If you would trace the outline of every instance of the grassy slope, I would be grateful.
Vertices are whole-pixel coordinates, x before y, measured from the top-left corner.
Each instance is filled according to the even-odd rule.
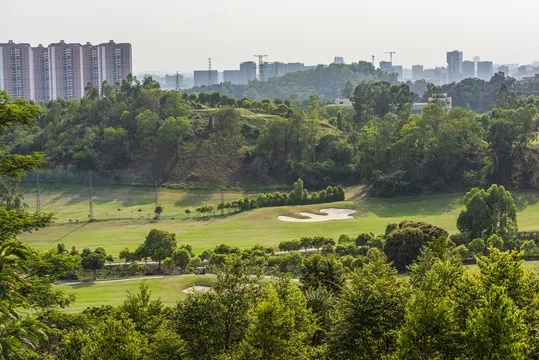
[[[90,306],[111,305],[115,306],[121,304],[126,298],[128,290],[132,293],[137,293],[139,288],[140,280],[136,279],[128,279],[124,281],[110,282],[99,282],[70,285],[59,285],[58,288],[66,290],[71,290],[75,292],[77,297],[75,303],[66,311],[71,312],[79,312]],[[182,291],[195,285],[202,286],[209,286],[216,276],[212,275],[186,275],[184,276],[175,276],[160,278],[153,278],[146,280],[152,293],[153,298],[160,298],[164,305],[173,306],[178,299],[183,299],[187,294]]]
[[[109,218],[116,218],[119,214],[125,219],[86,223],[57,224],[35,233],[23,235],[20,239],[40,249],[46,249],[60,242],[69,247],[74,245],[78,248],[104,246],[109,253],[116,257],[121,249],[127,247],[134,251],[153,227],[176,233],[177,241],[191,244],[197,253],[222,243],[226,243],[244,248],[258,243],[276,247],[281,241],[306,236],[324,235],[336,238],[341,234],[356,235],[362,232],[382,232],[388,223],[401,221],[405,219],[426,221],[445,228],[452,233],[457,231],[455,223],[462,206],[462,193],[407,197],[392,199],[366,199],[324,205],[266,208],[215,218],[185,218],[184,210],[186,206],[193,208],[202,203],[217,204],[220,200],[220,193],[161,191],[160,200],[169,216],[177,215],[176,220],[162,220],[158,222],[149,222],[144,219],[138,220],[136,209],[142,206],[145,212],[153,210],[153,195],[135,196],[136,188],[106,188],[101,191],[103,201],[95,206],[96,217],[107,211],[115,214]],[[87,212],[87,201],[80,190],[73,194],[66,190],[60,193],[56,192],[46,193],[42,198],[43,210],[56,211],[59,221],[69,216],[85,219]],[[304,211],[315,212],[325,207],[356,208],[358,212],[353,220],[312,223],[286,223],[278,220],[276,216],[295,214]],[[539,230],[539,192],[514,192],[519,214],[519,226],[521,230]],[[237,199],[241,193],[225,193],[225,200]],[[134,211],[134,220],[129,220],[130,210]],[[351,189],[348,194],[358,193],[359,189]],[[115,210],[122,205],[120,213]]]

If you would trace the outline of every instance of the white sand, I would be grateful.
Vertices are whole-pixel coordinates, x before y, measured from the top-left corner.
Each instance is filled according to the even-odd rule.
[[[184,293],[204,292],[210,291],[211,287],[205,286],[194,286],[183,290]]]
[[[356,210],[346,209],[341,209],[332,208],[328,209],[321,209],[320,212],[328,215],[323,215],[304,212],[298,213],[302,216],[308,217],[308,219],[304,219],[285,216],[278,216],[279,220],[287,222],[320,222],[334,220],[346,220],[353,219],[352,214],[356,213]]]

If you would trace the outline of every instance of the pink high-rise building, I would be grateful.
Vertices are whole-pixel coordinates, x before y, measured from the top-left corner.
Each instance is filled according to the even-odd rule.
[[[32,47],[28,44],[18,44],[11,41],[7,43],[0,43],[0,90],[6,90],[13,98],[23,98],[39,102],[62,98],[68,100],[82,98],[86,93],[89,86],[96,88],[100,92],[103,81],[113,86],[119,84],[132,70],[131,45],[127,43],[116,44],[112,41],[98,45],[73,43],[67,43],[62,40],[60,42],[51,44],[47,47],[42,46]]]
[[[103,76],[103,81],[107,81],[108,85],[115,85],[120,83],[128,74],[132,72],[132,65],[131,44],[127,43],[115,43],[112,40],[107,43],[99,44],[99,48],[101,60],[101,73]]]
[[[32,76],[33,68],[31,53],[31,48],[29,44],[16,44],[11,40],[7,43],[0,43],[0,90],[6,90],[13,98],[33,99],[32,89],[33,85],[31,80]]]

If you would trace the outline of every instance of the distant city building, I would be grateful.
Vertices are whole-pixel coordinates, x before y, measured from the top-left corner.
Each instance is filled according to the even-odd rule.
[[[380,61],[379,64],[379,68],[383,71],[389,72],[391,70],[392,64],[391,62],[387,61]]]
[[[510,72],[510,70],[509,66],[505,65],[503,65],[498,67],[498,72],[501,72],[505,74],[503,75],[509,76]]]
[[[428,102],[424,103],[412,103],[411,114],[420,114],[425,106],[436,104],[440,105],[447,111],[451,110],[452,106],[452,98],[448,97],[446,93],[442,93],[438,94],[434,94],[428,98]]]
[[[472,61],[463,61],[463,65],[462,78],[474,78],[475,76],[475,63]]]
[[[127,43],[121,43],[117,44],[111,40],[107,43],[103,43],[98,46],[99,48],[101,59],[101,68],[102,80],[107,82],[112,85],[118,84],[129,75],[128,74],[132,72],[132,53],[131,44]]]
[[[423,79],[424,77],[424,69],[423,65],[413,65],[412,68],[412,79],[415,80]]]
[[[427,81],[439,86],[446,84],[447,84],[448,81],[447,70],[445,67],[437,67],[433,69],[425,69],[424,72],[424,79]]]
[[[535,83],[539,83],[539,74],[535,74],[534,76],[528,77],[524,77],[519,81],[524,84]]]
[[[463,53],[460,51],[454,50],[456,51],[447,52],[447,71],[448,81],[451,82],[460,81],[462,76],[463,70]]]
[[[480,60],[480,57],[478,56],[474,56],[473,59],[475,67],[474,76],[476,78],[478,77],[478,73],[477,68],[478,70],[478,64]]]
[[[29,98],[37,102],[43,102],[50,101],[52,96],[51,92],[50,71],[51,73],[49,50],[40,44],[36,47],[32,47],[33,62],[34,96]]]
[[[242,73],[243,79],[243,84],[247,84],[251,81],[257,80],[256,79],[256,73],[257,67],[256,63],[252,61],[247,61],[249,62],[244,62],[240,63],[240,72]]]
[[[216,70],[195,70],[193,74],[194,74],[194,86],[196,87],[205,86],[209,86],[213,85],[218,84],[218,71]]]
[[[479,61],[477,64],[477,78],[487,81],[491,79],[494,73],[493,70],[493,63],[490,61]]]
[[[339,98],[335,99],[335,105],[343,107],[353,107],[353,104],[350,99],[346,98]]]
[[[53,99],[61,98],[67,100],[83,98],[85,84],[83,70],[83,57],[81,45],[76,43],[67,43],[61,39],[60,43],[49,44],[51,71],[52,95]]]
[[[235,85],[241,85],[245,84],[243,75],[241,71],[242,70],[224,70],[223,79],[224,82],[229,82]]]
[[[102,81],[106,80],[110,84],[117,84],[132,72],[131,44],[117,44],[112,41],[108,43],[95,46],[88,43],[84,45],[77,43],[67,43],[62,40],[60,42],[51,44],[47,47],[40,45],[32,47],[28,44],[18,44],[11,41],[5,44],[0,44],[0,90],[6,90],[13,98],[22,98],[35,101],[47,101],[60,98],[68,100],[82,98],[85,93],[85,88],[89,84],[100,90]]]
[[[333,65],[334,64],[341,65],[345,64],[344,59],[343,57],[334,57]]]
[[[273,77],[279,77],[283,76],[287,74],[305,70],[305,67],[303,63],[293,63],[271,62],[265,62],[263,70],[264,71],[263,76],[263,80],[265,81]]]
[[[10,40],[9,43],[0,43],[0,90],[6,90],[13,98],[33,99],[33,86],[32,82],[33,76],[33,58],[31,55],[31,48],[29,44],[17,44]]]

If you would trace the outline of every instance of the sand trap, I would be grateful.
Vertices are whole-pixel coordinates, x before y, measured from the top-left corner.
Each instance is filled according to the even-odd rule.
[[[212,287],[204,286],[194,286],[183,290],[184,293],[189,293],[202,292],[206,292],[210,290],[211,288]]]
[[[356,213],[356,210],[346,209],[341,209],[332,208],[328,209],[321,209],[320,212],[328,215],[323,215],[304,212],[299,213],[301,216],[308,217],[308,219],[303,219],[285,216],[278,216],[279,220],[287,222],[319,222],[335,220],[346,220],[353,219],[352,214]]]

